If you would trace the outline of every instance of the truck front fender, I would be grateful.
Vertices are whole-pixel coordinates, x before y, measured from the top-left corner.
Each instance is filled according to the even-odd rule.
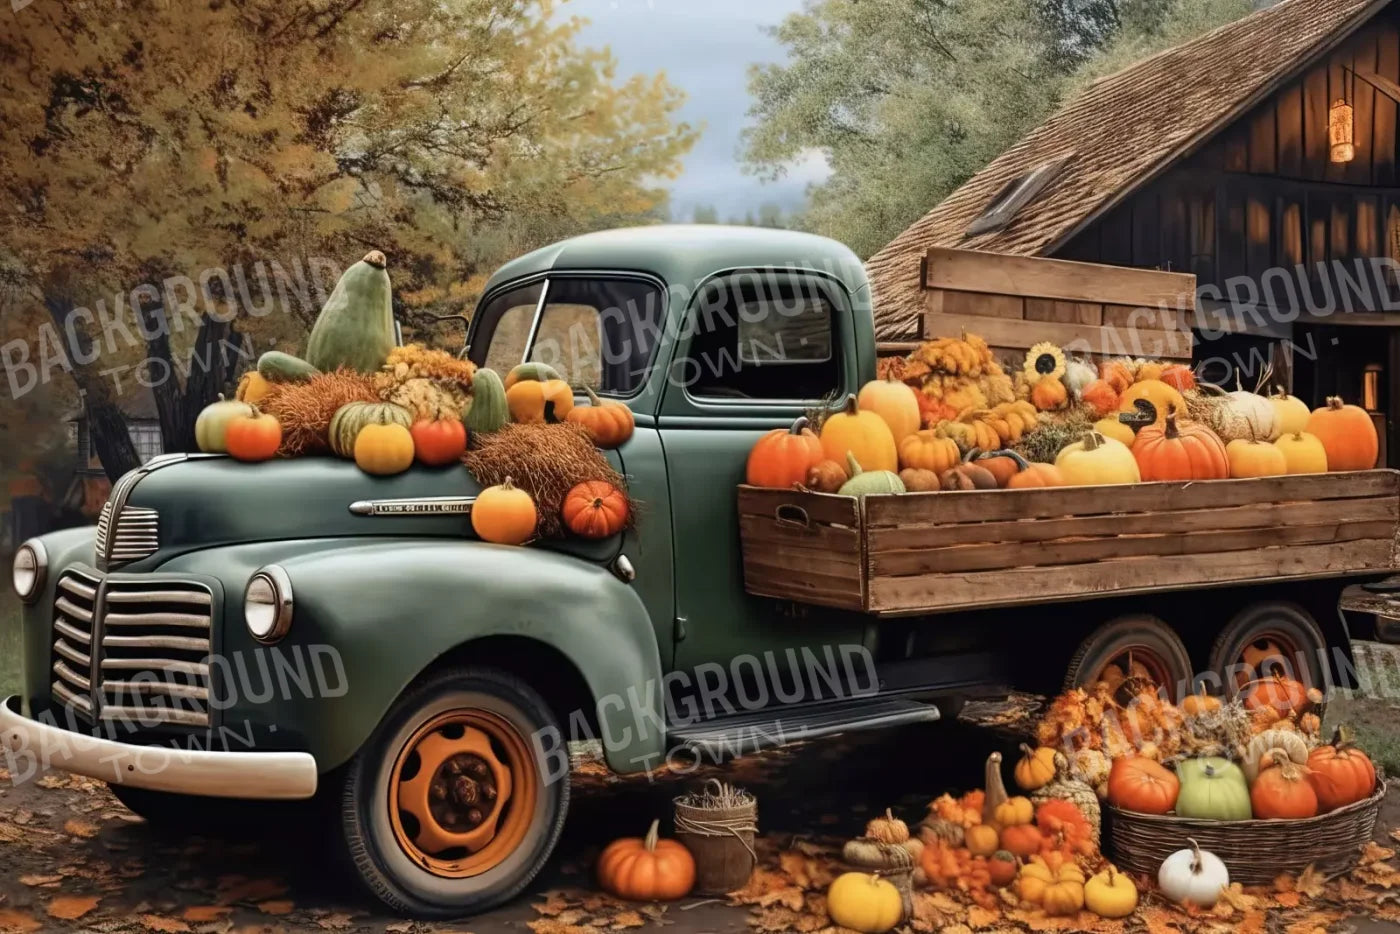
[[[470,642],[494,636],[511,636],[553,647],[574,665],[591,692],[609,763],[618,771],[634,771],[664,748],[661,662],[654,627],[635,591],[598,565],[549,551],[467,542],[397,542],[375,546],[361,545],[280,560],[290,579],[295,603],[288,643],[333,646],[343,665],[344,691],[305,705],[308,720],[300,725],[323,771],[344,763],[360,748],[397,696],[427,667],[450,651],[466,645],[462,656],[470,658]],[[560,710],[555,713],[566,727],[577,712]]]

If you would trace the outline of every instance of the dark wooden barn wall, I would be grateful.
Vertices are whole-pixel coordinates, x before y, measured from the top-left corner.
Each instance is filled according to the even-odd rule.
[[[1376,72],[1400,84],[1400,7],[1392,6],[1317,66],[1303,74],[1176,167],[1081,234],[1054,255],[1069,259],[1194,272],[1201,283],[1221,286],[1232,276],[1258,277],[1272,267],[1390,255],[1400,251],[1400,243],[1391,242],[1400,231],[1400,194],[1397,160],[1400,129],[1396,102],[1344,72],[1343,67]],[[1345,92],[1355,107],[1356,159],[1346,165],[1329,160],[1328,106]]]

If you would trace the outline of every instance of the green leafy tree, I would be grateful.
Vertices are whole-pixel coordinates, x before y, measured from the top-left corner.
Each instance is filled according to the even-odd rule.
[[[750,69],[751,125],[745,134],[745,161],[750,170],[771,178],[814,149],[823,153],[831,167],[829,179],[810,188],[808,208],[795,220],[799,226],[844,241],[861,255],[872,254],[1048,115],[1071,92],[1091,77],[1247,13],[1244,0],[812,0],[802,11],[788,16],[773,32],[788,54],[785,62]]]
[[[719,224],[719,217],[718,212],[714,205],[705,204],[703,205],[697,205],[693,208],[691,222],[695,224]]]
[[[661,75],[619,80],[610,52],[578,47],[579,20],[557,17],[552,0],[245,0],[217,4],[129,0],[111,9],[61,2],[33,4],[12,19],[0,43],[0,221],[6,231],[2,251],[21,268],[32,300],[62,339],[64,364],[82,392],[103,467],[116,476],[137,461],[108,380],[99,375],[116,360],[132,360],[154,386],[166,445],[177,451],[191,448],[194,416],[233,377],[243,357],[227,347],[299,345],[321,289],[283,286],[276,273],[326,257],[342,268],[374,246],[390,255],[400,309],[462,307],[501,258],[548,239],[617,222],[658,217],[665,207],[664,180],[676,175],[695,134],[673,119],[682,97]],[[262,291],[278,293],[277,315],[253,307]],[[40,366],[42,334],[22,364]],[[101,299],[114,326],[91,313]],[[12,347],[6,370],[23,370]]]

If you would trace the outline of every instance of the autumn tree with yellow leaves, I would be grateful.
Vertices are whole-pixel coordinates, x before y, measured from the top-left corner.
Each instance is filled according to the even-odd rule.
[[[113,5],[44,0],[15,11],[0,43],[0,266],[24,283],[36,323],[27,341],[0,344],[9,387],[0,382],[0,398],[69,373],[81,391],[101,463],[114,477],[138,462],[116,406],[118,372],[154,391],[168,449],[192,450],[194,417],[256,353],[274,346],[295,349],[336,272],[373,247],[389,254],[401,312],[420,307],[460,310],[500,260],[558,236],[653,216],[665,206],[657,183],[675,174],[695,134],[674,118],[681,97],[662,75],[621,80],[609,51],[578,46],[580,23],[548,0],[232,0],[220,3],[129,0]]]

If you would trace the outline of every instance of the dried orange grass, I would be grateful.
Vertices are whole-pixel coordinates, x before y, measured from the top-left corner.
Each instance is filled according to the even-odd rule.
[[[320,374],[304,382],[274,384],[260,407],[277,418],[282,425],[283,439],[278,454],[287,457],[329,453],[328,431],[331,419],[339,408],[351,402],[378,402],[372,376],[341,368],[334,372]]]
[[[557,424],[509,424],[494,433],[472,435],[473,448],[464,457],[467,467],[483,486],[499,485],[509,476],[515,486],[528,492],[535,501],[539,514],[538,532],[544,537],[562,537],[565,533],[561,512],[566,495],[577,484],[592,480],[607,481],[626,493],[623,477],[611,466],[581,427],[571,423]],[[629,498],[629,512],[635,516],[635,505]]]

